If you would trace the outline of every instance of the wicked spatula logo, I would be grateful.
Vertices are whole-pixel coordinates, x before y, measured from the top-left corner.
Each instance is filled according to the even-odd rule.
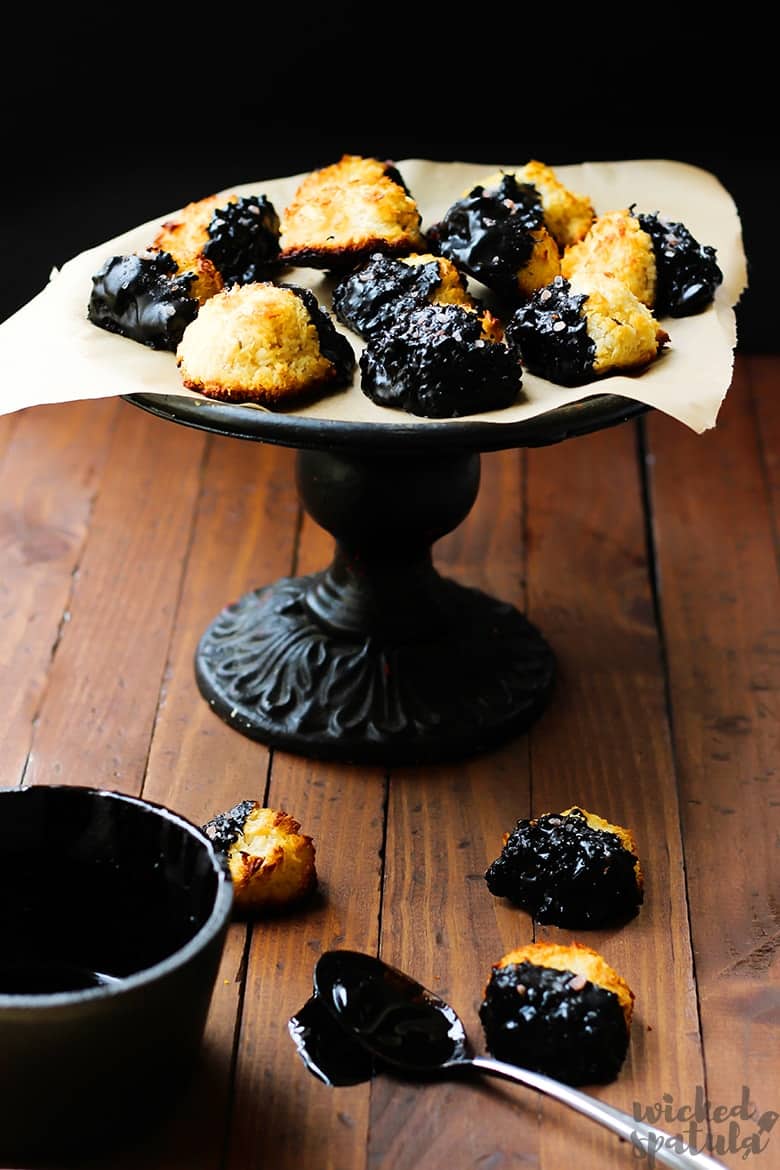
[[[706,1153],[716,1156],[739,1154],[746,1160],[765,1151],[780,1113],[772,1109],[760,1110],[752,1100],[749,1087],[743,1086],[740,1101],[732,1104],[715,1103],[708,1100],[703,1086],[696,1086],[693,1102],[679,1102],[670,1094],[664,1094],[660,1100],[651,1104],[633,1103],[633,1116],[636,1121],[663,1127],[667,1132],[647,1135],[636,1131],[631,1137],[634,1155],[651,1167],[656,1166],[659,1152],[664,1149],[680,1153]]]

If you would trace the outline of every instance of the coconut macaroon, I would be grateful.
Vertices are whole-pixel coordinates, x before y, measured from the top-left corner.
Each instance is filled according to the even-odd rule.
[[[561,250],[580,241],[590,229],[595,217],[595,211],[590,197],[570,190],[559,180],[553,168],[537,160],[531,160],[523,166],[504,172],[498,172],[482,182],[485,187],[496,187],[504,173],[511,173],[519,184],[530,184],[538,191],[543,212],[545,226]]]
[[[199,304],[190,291],[195,278],[193,273],[179,273],[172,257],[163,251],[110,256],[92,278],[92,288],[87,307],[87,319],[99,327],[143,344],[153,349],[175,351],[187,327],[197,315]]]
[[[571,1085],[606,1083],[616,1078],[627,1054],[635,996],[627,982],[594,950],[575,941],[568,945],[538,942],[512,950],[493,965],[479,1011],[487,1047],[494,1057],[546,1074]]]
[[[530,372],[562,385],[574,386],[615,373],[642,369],[655,360],[670,338],[647,307],[643,305],[623,282],[614,277],[582,271],[570,280],[558,275],[549,285],[535,293],[527,303],[517,308],[506,325],[505,338]]]
[[[717,251],[713,246],[700,244],[685,224],[663,217],[655,212],[650,214],[638,213],[636,217],[641,227],[650,237],[655,254],[657,274],[654,309],[657,316],[682,317],[700,313],[712,303],[717,289],[723,281],[723,273],[717,262]]]
[[[560,813],[545,813],[537,817],[518,820],[512,832],[504,834],[501,853],[486,870],[485,879],[491,894],[506,898],[540,922],[573,929],[591,929],[624,923],[637,914],[644,897],[644,881],[635,840],[631,830],[615,824],[585,809],[575,806]]]
[[[584,274],[605,274],[621,280],[644,305],[652,309],[655,303],[657,278],[656,257],[651,236],[643,229],[638,219],[627,209],[620,209],[602,214],[596,218],[584,239],[565,250],[561,260],[561,274],[569,279]]]
[[[203,830],[225,856],[233,884],[235,909],[242,914],[283,909],[300,903],[316,889],[317,882],[315,846],[312,837],[301,833],[301,824],[284,811],[260,806],[258,801],[245,800],[224,813],[218,814],[203,826]]]
[[[362,392],[378,405],[394,407],[416,415],[434,418],[450,418],[502,409],[518,401],[522,386],[522,364],[503,341],[492,338],[490,324],[474,311],[459,304],[424,304],[399,318],[395,326],[372,333],[359,359]]]
[[[421,215],[415,202],[393,162],[344,153],[339,161],[312,172],[303,179],[290,203],[281,214],[281,258],[283,262],[299,266],[338,270],[354,267],[377,251],[387,254],[401,254],[424,250],[426,245],[421,229]]]
[[[241,284],[268,278],[276,267],[279,251],[279,219],[273,204],[264,196],[239,197],[235,194],[225,195],[216,194],[190,203],[176,216],[163,224],[151,247],[172,256],[179,272],[191,272],[196,275],[192,291],[198,302],[203,302],[227,285],[235,283]]]
[[[446,258],[429,253],[414,253],[406,257],[396,258],[374,253],[367,262],[343,278],[335,287],[332,294],[332,308],[337,318],[364,339],[395,325],[412,310],[428,304],[456,304],[482,315],[492,339],[500,339],[502,328],[500,322],[469,292],[466,278],[454,263]]]
[[[549,283],[560,270],[560,250],[545,224],[540,194],[534,186],[518,182],[513,174],[499,174],[474,187],[462,198],[451,205],[440,220],[429,228],[428,237],[434,249],[457,264],[468,274],[512,303],[525,300],[537,289]]]
[[[684,224],[663,218],[657,213],[635,213],[633,204],[630,208],[612,211],[598,217],[582,241],[566,249],[561,261],[561,273],[569,279],[584,273],[603,273],[617,277],[627,285],[639,300],[659,316],[689,316],[703,311],[712,301],[724,277],[717,263],[715,247],[700,244]]]
[[[213,398],[237,402],[254,402],[273,408],[283,408],[289,401],[342,387],[351,381],[356,359],[347,338],[337,331],[332,320],[310,290],[291,285],[259,282],[232,286],[214,295],[203,305],[194,321],[188,325],[176,350],[176,360],[185,386]]]

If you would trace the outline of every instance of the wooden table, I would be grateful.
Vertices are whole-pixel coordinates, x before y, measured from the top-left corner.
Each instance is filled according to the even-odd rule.
[[[482,874],[517,818],[578,803],[634,830],[646,878],[646,901],[638,917],[622,929],[576,936],[599,949],[637,994],[629,1057],[617,1081],[593,1092],[624,1109],[666,1105],[665,1129],[689,1135],[688,1117],[706,1095],[713,1107],[710,1130],[726,1166],[780,1164],[778,1068],[778,883],[772,845],[778,822],[777,689],[778,595],[776,561],[780,491],[780,357],[741,357],[718,427],[701,437],[659,414],[548,448],[484,455],[480,496],[468,520],[435,548],[443,572],[514,603],[542,630],[557,654],[560,674],[552,703],[530,733],[485,756],[445,765],[394,769],[328,764],[265,749],[221,723],[196,691],[192,654],[204,628],[227,602],[282,575],[321,568],[330,560],[332,539],[299,513],[291,450],[207,434],[158,419],[118,399],[44,407],[0,418],[2,785],[72,783],[122,790],[165,803],[198,823],[248,797],[292,813],[316,842],[320,892],[313,904],[286,918],[231,927],[212,1005],[200,1068],[171,1125],[127,1150],[109,1151],[93,1164],[107,1170],[380,1170],[529,1167],[604,1170],[638,1162],[629,1145],[563,1108],[502,1082],[408,1085],[385,1077],[355,1088],[329,1089],[305,1071],[287,1035],[287,1019],[310,994],[313,963],[323,949],[342,946],[377,951],[444,995],[459,1010],[477,1047],[482,1046],[477,1008],[493,961],[535,936],[570,941],[571,933],[541,927],[488,893]]]

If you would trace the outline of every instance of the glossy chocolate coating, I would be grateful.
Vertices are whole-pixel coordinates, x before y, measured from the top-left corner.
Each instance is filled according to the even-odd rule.
[[[347,338],[337,330],[329,314],[324,310],[311,290],[293,284],[283,284],[279,287],[287,288],[300,298],[308,311],[311,320],[317,330],[320,352],[336,369],[335,385],[345,384],[350,381],[355,368],[355,354]]]
[[[468,273],[487,287],[515,301],[518,295],[517,274],[528,263],[536,243],[531,233],[543,226],[543,212],[539,193],[532,184],[519,184],[513,174],[503,176],[497,188],[474,187],[468,195],[450,206],[441,221],[431,227],[428,235],[432,248],[457,263]]]
[[[372,337],[360,357],[361,385],[364,393],[378,404],[398,408],[420,416],[448,418],[504,408],[516,401],[521,389],[521,367],[515,356],[502,343],[483,340],[480,316],[457,305],[427,305],[414,311],[395,327]]]
[[[595,344],[587,331],[587,320],[582,311],[587,295],[572,293],[568,279],[557,275],[550,284],[534,292],[527,303],[518,307],[506,325],[505,338],[509,348],[513,349],[530,372],[561,385],[574,386],[592,379]]]
[[[713,301],[717,287],[722,283],[723,274],[716,261],[716,251],[712,246],[699,244],[684,224],[667,220],[655,214],[636,214],[641,227],[651,237],[656,261],[657,281],[654,311],[656,316],[682,317],[699,313]]]
[[[246,800],[237,804],[229,810],[218,814],[202,826],[202,830],[222,853],[227,854],[232,846],[236,843],[243,834],[246,821],[253,811],[259,807],[257,801],[251,800]]]
[[[334,1087],[358,1084],[370,1080],[377,1069],[376,1061],[336,1020],[316,993],[288,1020],[288,1031],[306,1068],[326,1084]]]
[[[629,1034],[624,1013],[616,994],[568,971],[560,971],[526,962],[494,968],[479,1010],[487,1047],[495,1058],[540,1072],[572,1085],[607,1083],[617,1076],[627,1053]]]
[[[265,196],[247,196],[215,210],[208,228],[209,241],[203,246],[203,255],[215,265],[226,285],[248,283],[264,279],[270,275],[279,255],[280,220],[273,205]]]
[[[194,274],[178,274],[174,259],[166,251],[147,255],[122,255],[109,258],[92,278],[93,286],[87,309],[88,319],[94,324],[108,331],[130,338],[154,349],[175,351],[186,327],[198,315],[198,301],[189,294]]]
[[[420,264],[408,264],[398,259],[375,252],[366,264],[344,277],[335,287],[332,294],[332,306],[337,319],[366,340],[377,332],[389,328],[412,311],[429,303],[441,281],[439,263],[435,260]]]
[[[538,921],[571,929],[594,928],[626,921],[636,915],[643,900],[643,892],[636,873],[637,856],[627,849],[617,834],[591,827],[580,809],[574,809],[566,815],[546,813],[537,818],[520,820],[507,838],[499,857],[494,860],[484,875],[492,895],[507,898]]]
[[[464,1059],[466,1051],[466,1036],[462,1022],[452,1007],[407,974],[368,954],[346,951],[330,951],[321,956],[315,967],[315,988],[325,1007],[349,1036],[357,1040],[380,1062],[414,1074],[434,1071]]]

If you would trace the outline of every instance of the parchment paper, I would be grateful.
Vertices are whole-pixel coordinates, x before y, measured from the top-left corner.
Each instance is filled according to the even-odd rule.
[[[731,196],[712,173],[678,161],[637,160],[556,166],[554,160],[543,159],[570,189],[589,195],[598,214],[635,204],[637,210],[684,222],[700,243],[714,245],[724,278],[712,306],[697,316],[662,320],[672,340],[658,361],[636,376],[612,375],[575,388],[561,387],[523,371],[524,400],[508,408],[467,417],[500,425],[519,421],[601,392],[622,395],[657,408],[700,433],[714,426],[732,378],[736,328],[734,308],[747,284],[747,275],[739,215]],[[156,351],[92,325],[85,316],[94,274],[109,256],[140,251],[150,245],[161,223],[178,212],[177,208],[68,260],[40,293],[0,326],[0,415],[40,404],[144,392],[203,397],[183,388],[173,353]],[[512,171],[513,163],[480,164],[406,159],[396,163],[420,209],[424,230],[472,186],[499,169]],[[286,413],[327,419],[428,424],[430,420],[373,404],[360,390],[358,369],[352,387]],[[265,194],[280,213],[290,201],[303,175],[233,186],[223,194]],[[314,269],[287,269],[281,279],[310,287],[329,310],[332,278]],[[363,347],[359,338],[336,322],[352,343],[357,357]],[[193,190],[193,201],[213,193]],[[447,425],[458,426],[463,420],[453,419]],[[485,292],[472,282],[472,292]]]

